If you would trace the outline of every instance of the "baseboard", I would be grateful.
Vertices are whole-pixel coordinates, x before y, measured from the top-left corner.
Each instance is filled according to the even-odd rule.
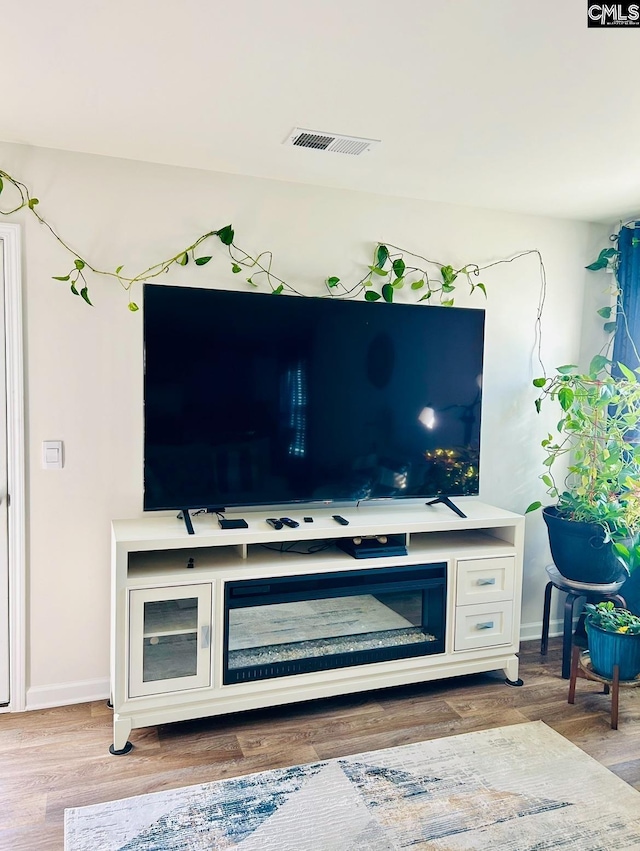
[[[108,699],[110,694],[110,687],[109,680],[104,678],[71,683],[53,684],[42,686],[31,687],[27,690],[26,701],[26,710],[44,709],[54,707]]]
[[[525,641],[540,640],[542,633],[542,621],[525,624],[521,624],[520,633],[520,640]],[[553,637],[562,636],[564,624],[562,619],[556,619],[550,621],[549,637]]]
[[[43,709],[92,701],[109,699],[110,691],[109,679],[98,679],[72,683],[54,684],[28,688],[25,705],[27,710]],[[541,621],[521,625],[520,634],[520,641],[540,640],[542,628]],[[550,622],[550,637],[560,636],[563,632],[563,622],[560,618]]]

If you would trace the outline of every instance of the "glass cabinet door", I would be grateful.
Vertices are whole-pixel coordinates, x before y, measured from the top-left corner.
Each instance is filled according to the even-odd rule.
[[[130,590],[129,697],[135,697],[210,686],[211,651],[210,647],[211,625],[211,584]]]

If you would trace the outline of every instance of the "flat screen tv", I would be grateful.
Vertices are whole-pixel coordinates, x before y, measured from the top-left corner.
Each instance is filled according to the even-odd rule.
[[[279,295],[148,284],[144,286],[144,508],[148,510],[276,505],[321,502],[352,502],[369,499],[450,497],[478,494],[484,321],[484,310]]]

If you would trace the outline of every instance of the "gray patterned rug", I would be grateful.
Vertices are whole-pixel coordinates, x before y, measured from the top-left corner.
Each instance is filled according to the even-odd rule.
[[[393,851],[397,849],[452,851],[490,848],[494,851],[636,851],[640,848],[640,793],[541,722],[533,722],[272,771],[65,811],[65,851],[269,851]]]

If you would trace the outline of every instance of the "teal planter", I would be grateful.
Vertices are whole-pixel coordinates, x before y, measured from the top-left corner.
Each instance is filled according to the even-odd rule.
[[[619,680],[632,680],[640,674],[640,635],[611,632],[602,629],[591,624],[590,617],[586,617],[586,626],[591,663],[594,671],[601,676],[609,679],[613,679],[613,668],[616,663],[619,667]]]

